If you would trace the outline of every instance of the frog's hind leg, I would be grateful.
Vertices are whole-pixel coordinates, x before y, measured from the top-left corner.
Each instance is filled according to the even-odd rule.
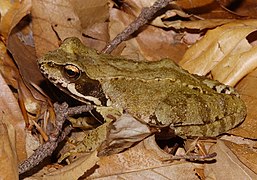
[[[175,130],[175,134],[179,136],[208,136],[212,137],[224,133],[230,129],[234,128],[237,125],[244,120],[246,113],[246,108],[244,103],[238,96],[218,93],[206,94],[202,93],[180,92],[176,92],[162,101],[159,105],[155,112],[155,115],[158,122],[170,127]]]
[[[223,133],[224,133],[238,125],[242,120],[240,114],[238,117],[234,115],[230,115],[223,118],[218,121],[201,125],[180,126],[174,127],[170,127],[175,130],[175,134],[181,137],[215,137]]]

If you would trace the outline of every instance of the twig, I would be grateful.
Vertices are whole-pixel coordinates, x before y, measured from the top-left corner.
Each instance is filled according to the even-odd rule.
[[[119,34],[108,44],[106,46],[102,51],[104,53],[111,53],[119,44],[125,40],[132,34],[137,30],[144,25],[150,20],[152,19],[156,12],[163,8],[167,6],[171,0],[158,0],[150,7],[143,8],[139,16],[127,27]]]
[[[69,126],[67,126],[62,132],[62,127],[67,117],[71,115],[79,114],[83,112],[87,112],[93,109],[93,105],[86,105],[70,108],[69,109],[67,103],[63,103],[62,105],[54,104],[54,108],[56,113],[56,126],[49,136],[49,141],[40,146],[31,156],[20,164],[18,168],[19,172],[19,174],[21,174],[31,169],[36,166],[48,156],[52,155],[53,151],[55,150],[58,145],[58,143],[62,141],[69,134],[73,127]]]
[[[190,160],[200,160],[198,161],[203,160],[205,160],[212,159],[217,156],[217,152],[216,154],[215,152],[210,154],[204,155],[177,155],[173,156],[169,159],[164,159],[168,161],[175,160],[185,159]]]

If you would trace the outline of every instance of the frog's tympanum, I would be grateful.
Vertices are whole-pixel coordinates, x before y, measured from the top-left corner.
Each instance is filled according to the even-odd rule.
[[[148,126],[161,128],[166,127],[173,129],[175,134],[182,137],[195,136],[216,136],[225,132],[234,127],[243,121],[246,115],[246,106],[239,96],[235,89],[208,78],[191,74],[177,65],[171,59],[163,59],[159,61],[150,62],[133,60],[106,54],[99,54],[94,50],[83,45],[79,39],[75,38],[67,38],[57,50],[50,52],[45,55],[38,61],[41,71],[51,82],[71,96],[83,102],[94,104],[100,113],[105,117],[117,113],[112,117],[117,117],[117,114],[125,114]],[[104,113],[100,112],[104,109]]]

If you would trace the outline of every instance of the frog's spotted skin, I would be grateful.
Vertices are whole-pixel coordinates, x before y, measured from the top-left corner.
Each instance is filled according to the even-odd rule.
[[[216,136],[225,132],[234,127],[244,120],[246,113],[246,107],[236,91],[232,87],[226,86],[216,81],[203,77],[191,74],[184,70],[169,59],[165,59],[153,62],[140,62],[105,54],[99,54],[94,50],[84,46],[78,38],[68,38],[63,43],[59,49],[48,53],[38,61],[41,71],[50,81],[70,95],[81,101],[94,104],[98,106],[107,106],[120,112],[124,112],[128,113],[138,120],[151,126],[164,127],[169,126],[174,129],[176,134],[183,137],[188,136]]]

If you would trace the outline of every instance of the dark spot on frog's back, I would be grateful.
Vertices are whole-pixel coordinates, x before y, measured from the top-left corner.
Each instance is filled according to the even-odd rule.
[[[91,96],[100,100],[102,105],[106,106],[107,104],[107,99],[103,91],[100,83],[99,82],[99,81],[91,79],[84,73],[82,73],[80,78],[75,82],[76,86],[76,90],[80,93],[86,96]]]

